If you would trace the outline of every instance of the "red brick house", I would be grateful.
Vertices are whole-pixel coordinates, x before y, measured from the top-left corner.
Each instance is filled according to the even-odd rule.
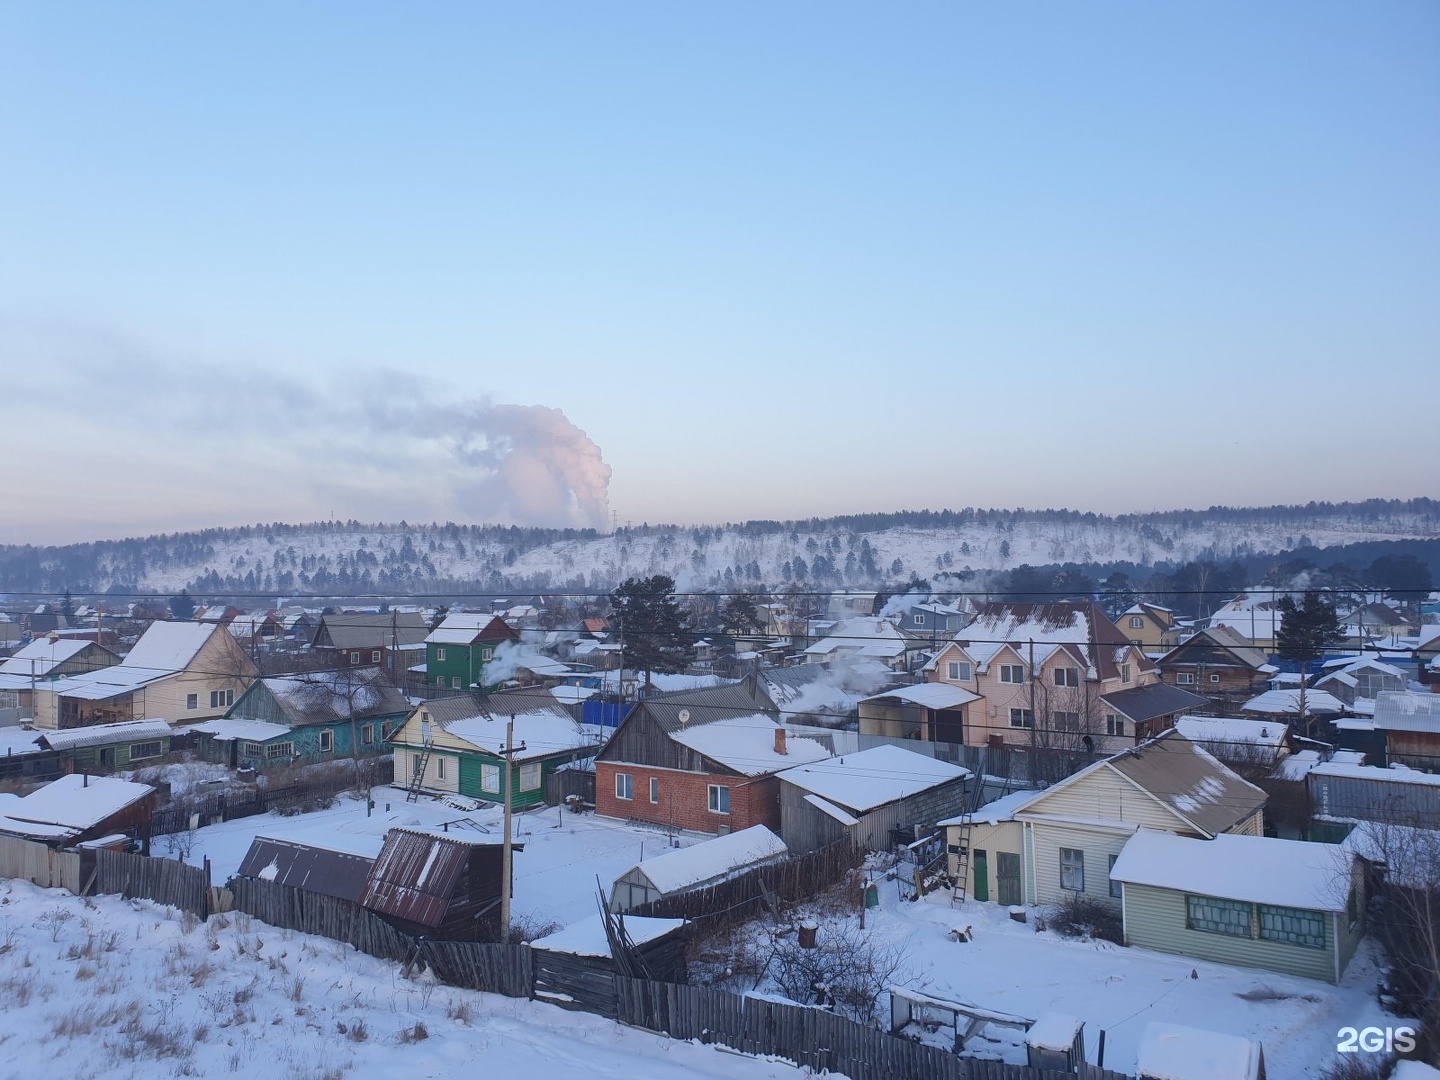
[[[648,822],[680,830],[722,834],[760,824],[778,832],[780,824],[778,771],[830,757],[828,749],[811,739],[787,739],[774,702],[751,679],[738,684],[652,696],[635,705],[596,760],[596,810],[603,816]]]

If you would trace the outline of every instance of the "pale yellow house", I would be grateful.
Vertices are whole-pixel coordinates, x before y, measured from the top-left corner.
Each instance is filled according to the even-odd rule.
[[[966,876],[967,895],[1006,903],[1057,904],[1072,896],[1082,895],[1119,909],[1121,886],[1110,879],[1110,870],[1128,840],[1141,828],[1206,839],[1222,834],[1262,836],[1266,794],[1180,734],[1170,731],[1097,763],[1042,791],[1010,796],[1002,803],[945,822],[952,877]],[[1012,884],[1006,891],[998,884],[1015,873],[1001,874],[1001,857],[1019,855],[1019,901]],[[977,868],[983,866],[991,884],[983,890]]]
[[[259,674],[257,668],[225,626],[214,623],[154,621],[123,660],[114,666],[59,679],[36,687],[33,719],[38,728],[69,728],[142,719],[162,719],[176,725],[221,717]]]
[[[1116,621],[1125,638],[1149,651],[1154,651],[1172,646],[1178,642],[1175,614],[1171,609],[1147,603],[1139,602],[1124,612]]]

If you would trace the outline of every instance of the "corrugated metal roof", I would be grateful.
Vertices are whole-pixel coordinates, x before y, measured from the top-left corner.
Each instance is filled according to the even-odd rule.
[[[500,837],[480,839],[473,834],[463,838],[404,828],[394,828],[387,835],[385,844],[375,862],[360,903],[368,909],[429,927],[438,927],[444,920],[451,898],[477,843],[500,844]]]
[[[374,860],[366,856],[299,843],[290,840],[256,837],[238,870],[238,876],[266,879],[288,887],[301,889],[350,901],[359,901],[365,890]]]
[[[39,735],[50,748],[56,750],[69,750],[94,746],[114,745],[131,742],[169,737],[174,733],[166,721],[158,719],[146,719],[118,723],[40,732]]]

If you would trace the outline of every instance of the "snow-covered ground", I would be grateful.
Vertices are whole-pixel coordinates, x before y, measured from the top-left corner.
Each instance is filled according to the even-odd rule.
[[[515,856],[514,916],[540,924],[554,922],[566,925],[597,912],[597,878],[607,897],[614,879],[647,857],[667,851],[669,839],[664,832],[555,808],[515,815],[514,836],[525,848]],[[498,806],[466,813],[428,797],[408,803],[403,790],[386,786],[373,789],[374,809],[368,816],[364,801],[346,797],[334,809],[290,817],[265,814],[198,829],[188,862],[198,865],[203,856],[211,860],[213,882],[221,884],[238,869],[253,838],[260,834],[371,856],[379,855],[387,830],[400,825],[438,826],[447,822],[458,828],[481,827],[501,836],[502,812]],[[153,853],[174,857],[166,837],[157,839]],[[698,843],[698,837],[681,837],[681,844]]]
[[[398,967],[330,940],[279,930],[234,913],[201,923],[149,902],[103,897],[87,900],[20,881],[0,881],[0,984],[5,1020],[0,1029],[0,1078],[34,1077],[53,1070],[60,1076],[148,1079],[159,1076],[267,1077],[276,1080],[369,1080],[474,1075],[668,1079],[794,1077],[799,1071],[788,1065],[740,1057],[711,1047],[673,1041],[590,1015],[552,1006],[399,978]]]

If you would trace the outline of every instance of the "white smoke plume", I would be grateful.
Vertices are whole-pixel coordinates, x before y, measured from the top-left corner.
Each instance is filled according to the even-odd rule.
[[[607,527],[610,469],[596,443],[558,408],[495,402],[479,394],[459,397],[408,372],[376,371],[319,384],[245,364],[194,363],[156,355],[130,341],[70,327],[0,324],[0,350],[16,361],[11,391],[33,404],[43,429],[68,432],[56,443],[48,466],[84,481],[105,472],[82,465],[98,456],[123,464],[127,484],[121,500],[113,483],[96,481],[94,492],[71,490],[72,501],[98,514],[113,505],[127,513],[144,512],[153,527],[210,525],[259,520],[455,520],[552,527]],[[70,411],[79,400],[91,403],[84,425]]]
[[[490,660],[485,663],[483,675],[486,684],[497,685],[515,678],[520,668],[533,668],[537,662],[552,666],[556,662],[529,643],[506,641],[497,646]]]

